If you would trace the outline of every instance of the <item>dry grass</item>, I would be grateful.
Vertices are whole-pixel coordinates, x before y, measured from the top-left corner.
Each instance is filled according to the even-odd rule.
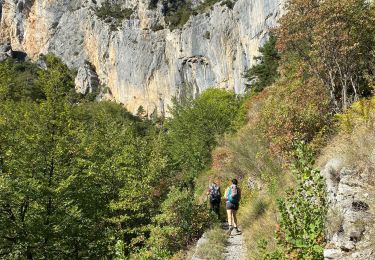
[[[327,214],[326,229],[326,234],[328,238],[332,239],[333,235],[339,232],[343,227],[342,227],[344,219],[344,215],[343,214],[342,209],[336,208],[330,208]]]
[[[197,250],[197,256],[203,259],[212,260],[220,260],[225,259],[223,255],[225,250],[226,242],[228,237],[224,231],[220,226],[215,226],[214,228],[207,232],[206,237],[207,235],[207,242],[201,245]]]

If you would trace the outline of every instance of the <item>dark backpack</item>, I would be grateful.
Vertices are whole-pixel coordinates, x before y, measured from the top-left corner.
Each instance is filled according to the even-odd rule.
[[[229,188],[228,195],[228,201],[233,204],[238,204],[239,202],[239,192],[237,187],[233,185]],[[232,196],[232,190],[235,189],[236,189],[236,195]]]
[[[210,188],[210,201],[213,202],[220,202],[220,198],[221,196],[220,191],[220,187],[216,185],[212,185]]]

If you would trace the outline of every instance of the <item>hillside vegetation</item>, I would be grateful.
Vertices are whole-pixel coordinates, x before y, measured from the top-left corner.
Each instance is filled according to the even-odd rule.
[[[46,68],[41,68],[35,64],[9,59],[0,63],[0,259],[181,259],[198,238],[207,230],[209,243],[200,251],[211,259],[220,259],[226,237],[217,225],[218,219],[209,212],[206,193],[209,182],[218,178],[223,186],[233,177],[239,178],[243,194],[239,214],[239,222],[244,234],[250,259],[322,259],[332,226],[327,219],[329,212],[325,181],[317,168],[316,158],[334,155],[327,145],[340,143],[343,147],[347,165],[360,163],[369,168],[373,160],[374,141],[372,137],[374,122],[373,102],[375,27],[375,7],[366,0],[287,0],[286,13],[270,36],[269,40],[260,50],[259,63],[243,74],[249,79],[248,92],[243,97],[221,89],[208,89],[193,100],[188,96],[174,101],[169,118],[147,117],[140,107],[138,115],[132,115],[120,104],[108,102],[93,102],[91,97],[77,94],[74,90],[75,73],[52,54],[42,57]],[[171,17],[182,10],[192,11],[185,1],[164,1],[166,18],[172,26],[181,26],[186,19]],[[99,11],[103,20],[114,14],[119,20],[127,18],[107,4]],[[201,10],[209,8],[218,1],[205,1]],[[152,9],[158,5],[158,1],[152,1]]]
[[[375,17],[373,5],[361,0],[333,1],[308,1],[288,0],[286,6],[286,14],[281,18],[279,26],[273,30],[269,40],[260,50],[261,57],[256,57],[258,64],[246,71],[244,76],[248,78],[250,96],[246,103],[248,107],[248,123],[233,135],[228,135],[213,152],[212,168],[199,177],[202,186],[198,191],[199,195],[212,179],[219,178],[222,184],[226,184],[229,179],[236,177],[240,179],[244,195],[239,212],[240,216],[239,222],[242,226],[247,245],[249,259],[323,259],[323,251],[330,237],[329,230],[332,226],[329,212],[325,182],[319,171],[315,162],[323,150],[324,158],[338,156],[336,151],[325,148],[340,142],[346,146],[341,150],[344,158],[351,158],[347,164],[355,168],[361,163],[348,154],[360,153],[366,158],[373,153],[372,141],[366,142],[371,134],[363,129],[363,125],[373,126],[371,103],[366,100],[372,96],[374,69],[373,65]],[[361,105],[355,104],[356,109],[346,110],[358,99]],[[350,134],[343,134],[343,128],[350,127]]]
[[[199,204],[194,197],[195,179],[198,174],[209,166],[211,159],[210,153],[217,143],[217,138],[225,133],[235,131],[243,120],[242,100],[233,93],[216,89],[208,90],[195,100],[185,99],[184,103],[176,103],[171,112],[173,117],[164,121],[161,117],[156,123],[141,114],[133,116],[120,105],[109,102],[91,102],[92,98],[76,94],[74,90],[74,73],[56,57],[48,55],[42,59],[48,69],[42,69],[33,64],[7,60],[0,64],[0,241],[0,254],[2,259],[38,259],[123,258],[135,255],[151,258],[168,257],[187,246],[210,225],[210,216],[205,204]]]

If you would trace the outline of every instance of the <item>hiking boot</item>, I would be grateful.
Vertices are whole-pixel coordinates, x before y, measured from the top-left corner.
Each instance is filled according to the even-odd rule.
[[[239,230],[238,227],[233,228],[236,230],[237,234],[240,234],[241,232],[240,228]]]
[[[228,236],[229,234],[230,236],[233,229],[232,225],[231,227],[230,225],[227,232]]]

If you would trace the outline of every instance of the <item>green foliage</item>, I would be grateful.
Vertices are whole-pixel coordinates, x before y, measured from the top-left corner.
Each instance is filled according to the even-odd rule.
[[[263,90],[266,86],[270,86],[276,81],[279,76],[277,69],[278,69],[280,59],[280,55],[276,47],[276,43],[277,39],[274,34],[270,34],[269,39],[263,46],[258,49],[262,56],[255,57],[256,62],[258,63],[246,71],[244,76],[250,81],[248,88],[252,91],[259,92]]]
[[[198,12],[203,12],[208,10],[215,4],[221,1],[222,0],[206,0],[199,5],[198,4],[197,8],[194,10]]]
[[[9,99],[16,101],[25,100],[41,100],[45,99],[43,92],[35,83],[38,73],[40,70],[35,64],[28,62],[18,62],[12,59],[8,59],[0,63],[0,101],[4,100]]]
[[[123,20],[127,19],[131,19],[130,18],[134,11],[132,9],[126,8],[122,8],[120,4],[112,3],[110,1],[106,0],[102,5],[95,10],[97,16],[102,20],[108,23],[111,23],[111,29],[114,30],[118,28],[121,24]]]
[[[314,78],[304,76],[303,72],[299,72],[298,69],[300,62],[289,59],[288,75],[286,75],[276,83],[275,87],[269,90],[267,99],[261,109],[259,126],[265,138],[269,141],[274,152],[286,154],[293,149],[292,145],[295,140],[303,140],[309,143],[321,129],[331,121],[332,117],[329,95],[321,82]]]
[[[304,143],[298,143],[295,153],[295,160],[292,167],[293,171],[296,175],[297,179],[297,188],[288,192],[285,200],[279,200],[280,222],[280,229],[277,234],[278,242],[285,254],[288,258],[299,259],[323,259],[323,251],[325,244],[324,232],[325,230],[325,221],[327,210],[327,206],[325,188],[325,181],[318,171],[313,168],[314,162],[314,156]]]
[[[160,177],[165,175],[166,158],[164,154],[164,138],[149,124],[131,115],[118,104],[104,102],[100,103],[85,102],[78,104],[72,101],[72,95],[74,91],[73,74],[58,58],[49,55],[44,58],[48,69],[38,71],[35,85],[42,93],[45,98],[36,102],[28,98],[20,98],[18,102],[8,98],[0,103],[0,253],[3,259],[28,258],[45,259],[111,257],[122,248],[122,254],[127,255],[132,247],[143,241],[148,232],[152,216],[156,214],[158,196],[154,194],[155,187],[159,185]]]
[[[193,8],[190,1],[184,0],[165,0],[163,3],[163,7],[162,11],[164,16],[165,16],[165,20],[171,30],[182,28],[190,18],[191,16],[196,14],[205,12],[211,8],[215,4],[223,0],[206,0],[202,2],[197,6]],[[225,5],[229,8],[232,9],[234,5],[233,1],[227,0],[220,5]],[[156,7],[158,0],[152,0],[150,3],[149,8],[152,9]]]
[[[202,95],[195,100],[188,100],[184,105],[176,103],[171,111],[172,117],[166,124],[169,142],[168,150],[172,159],[181,173],[184,180],[190,183],[197,175],[197,174],[208,166],[211,160],[211,152],[217,143],[217,137],[222,135],[227,132],[234,130],[234,126],[239,125],[238,122],[245,119],[236,116],[242,112],[241,102],[234,93],[218,89],[210,89],[202,93]]]
[[[192,14],[192,12],[191,3],[185,0],[168,0],[163,3],[163,9],[162,11],[165,16],[165,20],[171,30],[172,30],[183,27],[189,19]]]
[[[199,238],[207,226],[208,226],[210,217],[206,205],[202,205],[196,204],[193,194],[189,189],[180,189],[172,187],[166,200],[161,204],[161,213],[155,217],[156,226],[151,230],[151,234],[149,242],[152,249],[164,250],[172,253],[187,246],[193,239]]]
[[[56,57],[48,55],[43,58],[47,68],[42,70],[31,64],[8,61],[0,64],[1,79],[0,128],[0,254],[3,259],[50,259],[111,258],[124,259],[132,255],[137,247],[141,250],[138,255],[147,258],[165,258],[197,238],[208,224],[208,208],[195,203],[192,190],[179,189],[192,181],[192,175],[208,165],[211,150],[217,142],[217,137],[235,129],[242,121],[241,102],[233,93],[220,90],[210,90],[204,93],[195,101],[189,100],[173,109],[175,117],[167,120],[168,129],[162,130],[146,117],[144,109],[140,108],[137,116],[133,116],[120,105],[109,102],[95,103],[74,93],[74,73]],[[180,188],[171,188],[172,183]],[[27,79],[26,84],[20,79]]]
[[[236,1],[238,0],[232,0],[234,1],[230,0],[224,0],[221,4],[222,6],[225,5],[230,9],[233,9],[234,6]]]
[[[280,19],[280,25],[277,31],[279,41],[278,46],[283,53],[292,53],[299,56],[304,61],[309,74],[319,78],[330,93],[332,105],[336,111],[345,110],[353,101],[357,101],[362,96],[366,96],[370,94],[374,60],[373,49],[375,42],[375,11],[371,2],[364,0],[345,0],[341,1],[331,0],[323,1],[309,0],[305,1],[295,0],[289,0],[286,4],[287,14]]]

